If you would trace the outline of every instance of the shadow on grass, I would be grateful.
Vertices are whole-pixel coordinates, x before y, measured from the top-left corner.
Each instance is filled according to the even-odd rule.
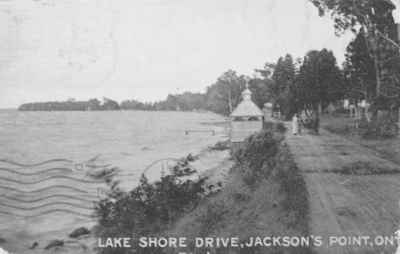
[[[332,173],[346,175],[383,175],[398,174],[400,173],[400,169],[396,168],[381,167],[377,165],[375,165],[369,162],[359,161],[357,161],[338,169],[320,170],[305,170],[302,172],[309,173]]]

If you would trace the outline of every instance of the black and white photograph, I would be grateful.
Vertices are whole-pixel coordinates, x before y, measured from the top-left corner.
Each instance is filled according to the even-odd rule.
[[[400,254],[400,0],[0,0],[0,254]]]

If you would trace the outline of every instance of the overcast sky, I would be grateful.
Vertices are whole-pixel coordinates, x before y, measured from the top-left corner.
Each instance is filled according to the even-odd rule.
[[[124,99],[138,99],[144,101],[163,100],[167,94],[185,91],[202,91],[226,70],[233,69],[242,74],[252,75],[254,68],[260,68],[268,61],[276,61],[279,56],[290,53],[295,57],[302,57],[308,50],[327,48],[333,50],[339,62],[343,61],[344,50],[351,36],[336,37],[331,19],[319,17],[316,9],[306,0],[85,0],[0,0],[0,107],[15,107],[22,103],[33,101],[64,100],[70,98],[85,99],[105,96],[120,101]]]

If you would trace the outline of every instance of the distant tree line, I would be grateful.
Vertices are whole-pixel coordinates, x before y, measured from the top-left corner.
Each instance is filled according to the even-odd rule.
[[[203,93],[199,93],[183,92],[185,93],[175,95],[169,94],[165,100],[157,102],[151,103],[145,103],[135,100],[126,100],[122,101],[120,105],[121,109],[126,110],[144,110],[159,111],[163,110],[170,111],[185,111],[206,110],[205,105],[205,97]]]
[[[165,100],[154,102],[143,102],[133,99],[129,100],[125,100],[120,103],[105,97],[102,102],[97,99],[91,99],[87,101],[80,101],[72,99],[65,101],[39,102],[29,103],[22,104],[18,109],[22,111],[86,111],[109,110],[133,110],[156,111],[210,111],[228,116],[240,101],[241,91],[245,88],[246,78],[244,75],[238,75],[234,70],[228,70],[219,77],[216,82],[207,88],[205,93],[199,93],[185,92],[181,94],[169,94]],[[265,100],[265,96],[267,92],[266,88],[265,79],[250,79],[250,88],[254,93],[254,100],[261,108]]]
[[[268,101],[270,97],[269,88],[268,88],[272,81],[270,79],[262,77],[260,78],[250,78],[239,74],[233,70],[229,70],[221,74],[214,83],[207,87],[205,93],[199,93],[185,92],[181,94],[169,94],[165,100],[152,103],[144,103],[137,100],[125,100],[120,103],[120,108],[124,110],[147,110],[158,111],[162,110],[175,111],[209,111],[224,115],[229,115],[241,100],[241,93],[245,88],[247,79],[249,84],[249,88],[253,93],[253,100],[261,109],[264,103]]]
[[[70,99],[66,101],[37,102],[31,103],[26,103],[19,106],[18,110],[23,111],[89,111],[94,110],[98,111],[103,110],[119,110],[120,108],[119,104],[115,101],[108,98],[103,98],[102,102],[97,99],[91,99],[87,101],[77,101],[74,99]]]

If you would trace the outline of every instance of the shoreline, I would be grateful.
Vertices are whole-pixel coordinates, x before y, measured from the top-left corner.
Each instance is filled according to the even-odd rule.
[[[60,240],[65,241],[65,245],[59,250],[64,253],[78,254],[83,253],[97,253],[94,251],[86,251],[86,249],[91,249],[96,245],[96,240],[92,236],[81,239],[82,240],[71,239],[67,236],[75,229],[83,226],[89,229],[96,225],[97,219],[84,218],[71,216],[65,216],[66,214],[58,212],[50,215],[43,215],[35,219],[14,218],[12,222],[6,219],[2,222],[1,231],[10,233],[0,234],[0,238],[6,242],[0,244],[4,248],[12,253],[25,254],[42,254],[46,245],[53,240]],[[223,172],[227,172],[230,167],[229,155],[229,151],[215,151],[208,146],[200,149],[200,152],[193,156],[197,159],[190,163],[198,171],[198,175],[207,175],[210,179],[210,183],[215,183],[219,181],[223,178]],[[34,249],[29,249],[36,241],[39,245]],[[12,228],[20,228],[15,232],[10,232]],[[221,169],[223,166],[225,171],[216,172],[217,169]],[[59,217],[64,217],[60,222]],[[49,227],[50,223],[54,226]],[[59,222],[54,224],[55,220]]]

